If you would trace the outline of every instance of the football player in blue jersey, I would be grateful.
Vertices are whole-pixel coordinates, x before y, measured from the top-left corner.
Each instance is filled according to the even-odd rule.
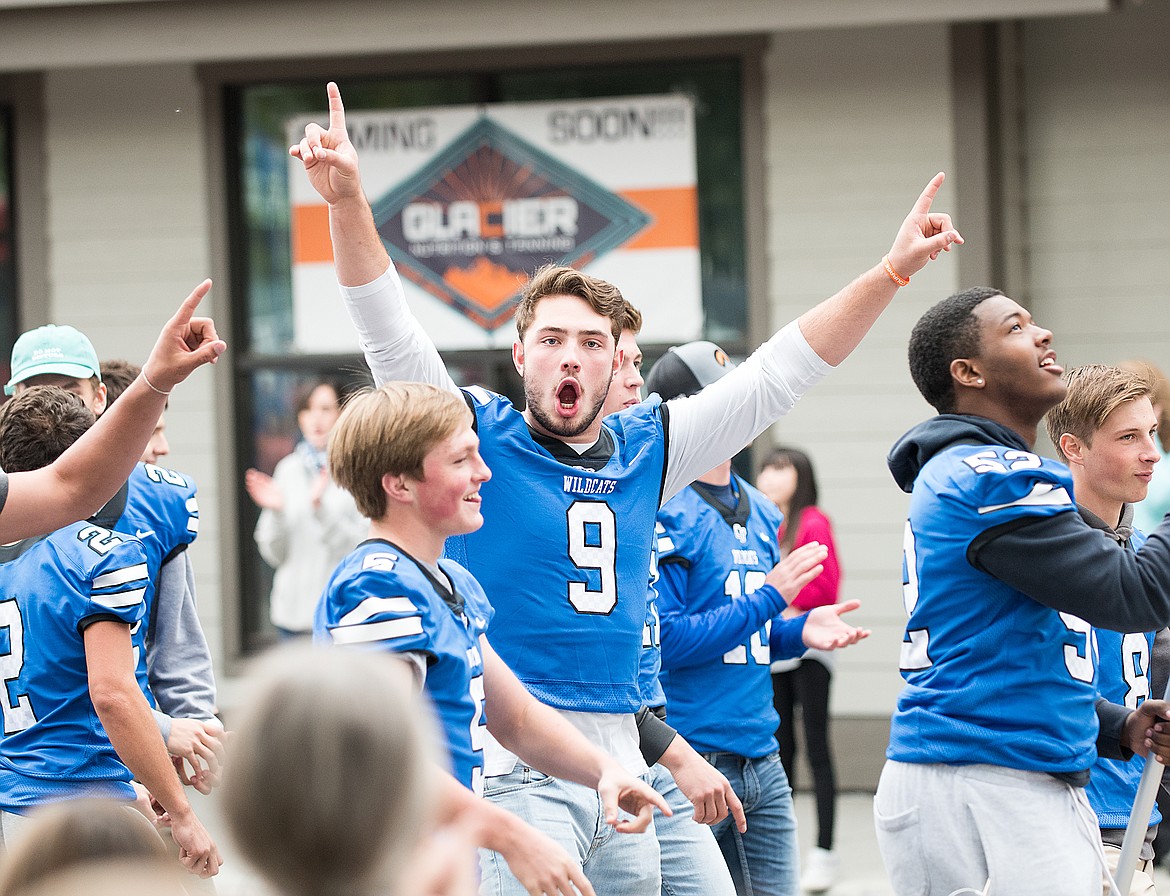
[[[747,830],[742,805],[728,781],[668,725],[654,725],[654,721],[666,721],[666,698],[659,679],[660,659],[656,582],[658,577],[656,546],[652,546],[646,621],[639,666],[639,686],[643,705],[637,716],[640,728],[654,732],[640,740],[641,752],[649,767],[648,782],[660,793],[673,811],[673,816],[655,819],[655,830],[660,850],[660,867],[663,891],[679,896],[730,896],[735,888],[707,822],[715,823],[731,814],[740,830]],[[623,360],[611,383],[602,412],[607,416],[641,402],[643,354],[636,340],[642,326],[641,312],[625,301],[618,346]]]
[[[799,656],[805,648],[836,649],[867,637],[870,632],[846,624],[839,616],[861,605],[856,601],[823,607],[791,619],[780,619],[788,600],[822,572],[827,548],[812,541],[781,558],[776,536],[783,518],[772,502],[735,473],[729,459],[702,476],[663,505],[656,518],[662,670],[660,676],[672,725],[732,782],[747,814],[746,832],[724,820],[712,827],[738,893],[742,896],[778,896],[797,892],[798,869],[796,827],[792,796],[774,735],[779,721],[773,704],[770,668],[771,660]],[[673,348],[656,363],[646,381],[647,390],[667,399],[694,394],[725,376],[734,366],[719,347],[709,342],[695,342]]]
[[[44,536],[6,545],[0,555],[0,611],[6,636],[5,665],[4,737],[0,744],[0,835],[6,841],[20,836],[21,816],[41,804],[96,795],[132,802],[136,797],[130,774],[141,780],[168,815],[183,865],[204,878],[216,874],[220,863],[217,848],[188,803],[135,674],[137,652],[141,651],[148,572],[147,554],[139,542],[89,522],[79,522]],[[49,463],[94,422],[93,414],[74,396],[54,386],[23,391],[6,406],[0,422],[0,465],[15,471],[38,469]]]
[[[114,414],[93,428],[57,460],[41,469],[9,475],[0,470],[0,543],[43,534],[96,511],[122,485],[151,435],[169,392],[202,364],[213,363],[226,348],[209,318],[192,316],[200,301],[212,287],[209,279],[194,290],[164,327],[146,363],[150,380],[144,372],[129,390],[128,400]]]
[[[470,792],[483,794],[484,740],[488,732],[535,767],[573,782],[602,805],[606,822],[620,833],[645,831],[654,806],[667,809],[660,796],[594,745],[555,712],[536,701],[493,650],[486,634],[494,612],[473,576],[455,562],[441,557],[445,538],[474,531],[482,525],[480,489],[492,476],[479,454],[470,411],[460,397],[431,385],[393,382],[348,401],[331,437],[328,456],[335,481],[352,494],[359,509],[371,521],[370,536],[337,567],[318,605],[314,636],[323,642],[399,652],[412,660],[439,715],[456,779]],[[513,816],[480,799],[482,844],[503,853],[531,892],[555,892],[569,883],[589,893],[589,882],[561,848]],[[618,805],[636,817],[619,818]]]
[[[154,465],[138,463],[114,498],[90,519],[100,525],[136,537],[147,551],[150,583],[145,598],[145,649],[139,653],[138,679],[153,707],[161,732],[184,780],[206,794],[216,782],[222,758],[224,731],[216,716],[216,695],[210,652],[195,607],[193,568],[187,548],[197,538],[199,518],[195,484],[186,476]],[[13,347],[11,389],[15,395],[38,385],[56,385],[75,394],[100,419],[125,388],[109,391],[101,376],[101,368],[90,340],[73,327],[48,325],[22,333]],[[134,368],[131,382],[142,372]]]
[[[1133,528],[1134,505],[1145,498],[1155,465],[1161,458],[1156,439],[1158,420],[1152,404],[1153,382],[1133,372],[1100,364],[1071,369],[1066,376],[1067,392],[1063,401],[1046,414],[1046,428],[1060,459],[1070,467],[1079,513],[1090,526],[1105,533],[1124,547],[1135,550],[1145,542],[1145,534]],[[1098,756],[1085,792],[1097,815],[1110,872],[1115,875],[1123,839],[1143,771],[1143,763],[1128,761],[1133,754],[1121,749],[1122,733],[1123,727],[1148,721],[1135,710],[1153,698],[1163,697],[1170,672],[1170,629],[1122,634],[1105,629],[1095,630],[1101,735],[1098,739]],[[1152,811],[1139,864],[1131,880],[1131,896],[1153,896],[1153,844],[1161,817],[1157,806]],[[1152,709],[1165,718],[1170,706],[1163,703]]]
[[[604,419],[600,412],[621,357],[617,347],[624,299],[614,285],[567,267],[550,266],[532,277],[517,308],[513,363],[523,379],[526,405],[522,411],[502,396],[479,388],[457,389],[433,344],[411,315],[361,186],[357,154],[348,136],[339,89],[329,84],[329,128],[311,123],[290,153],[302,162],[310,183],[327,203],[336,273],[376,382],[419,380],[462,394],[472,410],[484,457],[495,475],[484,487],[485,526],[447,546],[479,580],[495,609],[493,645],[529,690],[618,758],[630,772],[646,775],[635,714],[642,706],[638,677],[654,516],[660,504],[739,449],[790,409],[801,395],[851,352],[909,277],[961,239],[947,215],[930,211],[944,176],[933,177],[900,228],[888,256],[835,295],[785,327],[733,373],[698,396],[664,405],[654,398]],[[659,892],[657,843],[653,836],[594,837],[605,826],[595,799],[585,800],[558,781],[534,776],[530,768],[489,737],[485,765],[488,798],[541,822],[549,834],[577,857],[597,889],[646,896]],[[483,858],[489,892],[521,893],[520,886],[490,853]]]
[[[910,369],[918,389],[940,414],[903,435],[890,452],[889,465],[897,483],[911,495],[904,542],[903,593],[908,617],[899,664],[905,683],[893,716],[887,758],[874,803],[878,842],[895,891],[946,895],[956,892],[1100,894],[1103,867],[1098,826],[1083,790],[1097,756],[1096,679],[1090,625],[1124,632],[1160,629],[1170,620],[1170,523],[1159,526],[1136,554],[1085,521],[1077,512],[1068,468],[1033,453],[1037,428],[1044,414],[1064,398],[1065,386],[1048,331],[1034,322],[1028,311],[996,289],[976,288],[951,296],[922,315],[909,338]],[[1170,741],[1147,703],[1140,707],[1127,747],[1143,754],[1158,740]]]

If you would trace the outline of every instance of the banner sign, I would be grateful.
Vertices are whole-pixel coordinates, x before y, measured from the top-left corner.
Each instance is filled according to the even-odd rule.
[[[683,342],[700,337],[702,320],[692,100],[679,94],[594,100],[450,107],[347,114],[350,136],[360,156],[365,190],[370,200],[377,229],[403,281],[411,310],[440,349],[509,348],[515,335],[512,319],[517,295],[533,271],[547,263],[568,264],[614,283],[644,315],[643,342]],[[337,296],[326,208],[306,179],[298,159],[289,160],[295,349],[310,352],[354,351],[354,332]],[[289,122],[290,144],[299,140],[309,118]]]

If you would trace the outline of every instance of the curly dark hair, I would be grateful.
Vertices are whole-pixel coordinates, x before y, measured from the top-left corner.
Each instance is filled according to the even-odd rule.
[[[939,413],[954,413],[956,399],[950,365],[954,359],[975,356],[980,351],[980,336],[978,323],[972,311],[988,298],[1004,294],[1001,290],[991,287],[975,287],[953,295],[934,305],[915,324],[909,341],[908,356],[911,375],[922,396]]]
[[[78,396],[55,386],[36,386],[23,391],[8,402],[0,413],[0,468],[8,473],[25,472],[42,468],[52,463],[87,430],[94,424],[95,417]]]

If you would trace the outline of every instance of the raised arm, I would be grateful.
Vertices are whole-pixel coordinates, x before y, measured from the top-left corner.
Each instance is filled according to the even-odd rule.
[[[698,476],[731,457],[792,408],[802,395],[851,353],[891,301],[899,287],[894,276],[906,281],[942,252],[963,241],[946,214],[930,212],[931,204],[945,177],[940,173],[931,180],[902,224],[887,257],[894,272],[890,274],[882,261],[837,293],[780,330],[740,366],[692,397],[669,401],[670,451],[663,500],[678,492]]]
[[[290,155],[301,160],[310,183],[327,204],[335,267],[345,303],[377,386],[396,379],[426,382],[443,388],[456,389],[433,344],[407,308],[400,281],[381,240],[361,184],[357,153],[348,136],[343,103],[336,83],[328,83],[329,127],[309,123],[301,142],[289,148]]]
[[[309,124],[300,143],[289,148],[290,155],[301,160],[310,183],[328,205],[330,230],[337,276],[341,286],[358,286],[372,282],[388,269],[390,261],[374,223],[371,210],[362,188],[357,153],[348,136],[343,103],[337,83],[329,82],[327,86],[329,120],[327,130],[315,123]]]
[[[886,257],[839,292],[799,317],[799,326],[810,346],[828,364],[835,366],[843,361],[856,347],[891,301],[899,288],[943,251],[949,251],[951,244],[964,242],[947,214],[930,211],[933,201],[944,180],[944,174],[940,171],[927,185],[904,220]]]
[[[227,346],[217,335],[211,318],[193,317],[196,307],[211,288],[211,280],[205,280],[185,300],[165,327],[139,375],[98,422],[47,468],[8,475],[8,493],[0,514],[0,544],[52,531],[96,513],[126,481],[153,434],[169,392],[202,364],[215,361]]]

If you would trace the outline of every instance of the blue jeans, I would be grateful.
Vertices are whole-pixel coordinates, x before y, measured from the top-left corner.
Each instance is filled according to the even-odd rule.
[[[739,832],[730,816],[713,826],[712,830],[723,853],[739,896],[794,896],[798,891],[798,845],[792,792],[778,754],[774,752],[758,759],[749,759],[725,752],[705,753],[704,758],[725,775],[743,804],[749,828],[744,835]]]
[[[732,896],[735,890],[719,848],[708,826],[693,821],[694,807],[678,787],[669,771],[661,765],[653,765],[650,770],[648,782],[666,801],[675,814],[670,817],[655,815],[655,827],[661,855],[662,896]]]
[[[660,896],[659,851],[653,823],[643,834],[620,834],[605,822],[603,806],[597,793],[586,787],[547,776],[536,770],[518,764],[510,774],[485,778],[485,797],[501,808],[513,813],[556,842],[577,860],[599,896]],[[480,896],[528,896],[499,853],[481,849],[480,860],[482,878]]]

